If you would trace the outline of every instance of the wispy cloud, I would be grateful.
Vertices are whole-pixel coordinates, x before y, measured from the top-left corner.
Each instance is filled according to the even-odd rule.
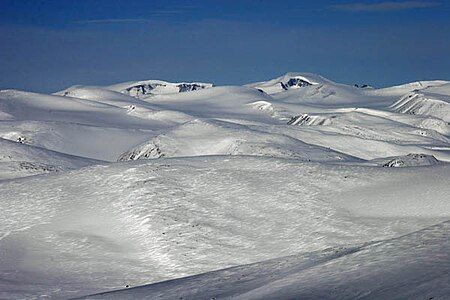
[[[329,7],[334,10],[354,12],[373,12],[394,11],[409,10],[414,9],[435,7],[441,4],[433,1],[404,1],[400,2],[396,1],[384,1],[386,2],[370,3],[364,3],[360,2],[339,4],[333,5]]]
[[[156,10],[146,12],[145,18],[115,18],[95,19],[81,20],[74,23],[81,24],[95,24],[118,23],[143,23],[150,22],[156,18],[165,18],[182,15],[183,14],[188,13],[198,7],[191,5],[185,5],[183,6],[179,6],[175,8],[158,9]]]
[[[84,20],[78,21],[75,23],[82,24],[94,24],[113,23],[142,23],[150,21],[147,19],[140,18],[134,19],[130,18],[132,19],[98,19]]]

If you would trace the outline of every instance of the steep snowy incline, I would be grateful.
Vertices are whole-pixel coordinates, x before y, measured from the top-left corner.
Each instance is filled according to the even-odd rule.
[[[210,157],[151,160],[89,167],[78,171],[38,176],[0,183],[0,194],[3,198],[0,204],[0,273],[5,275],[0,280],[0,298],[27,298],[43,296],[67,298],[181,277],[300,253],[323,250],[329,247],[356,245],[408,233],[450,218],[450,204],[441,197],[450,194],[448,182],[450,171],[449,165],[416,168],[385,168],[301,163],[295,160],[288,160],[252,157]],[[385,192],[375,203],[375,209],[371,206],[373,190],[393,191],[398,185],[403,187],[401,194]],[[395,211],[389,218],[384,217],[383,212],[389,209]],[[409,199],[404,204],[400,199]]]

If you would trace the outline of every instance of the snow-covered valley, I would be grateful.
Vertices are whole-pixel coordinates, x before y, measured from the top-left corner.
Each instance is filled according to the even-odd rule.
[[[379,89],[337,83],[318,75],[306,73],[288,73],[275,79],[239,86],[218,86],[208,83],[173,83],[157,80],[128,82],[107,86],[74,86],[53,94],[41,94],[15,90],[0,90],[0,298],[11,299],[50,298],[63,299],[87,296],[91,299],[217,299],[234,297],[240,299],[374,299],[444,299],[450,295],[450,232],[450,81],[423,81]]]

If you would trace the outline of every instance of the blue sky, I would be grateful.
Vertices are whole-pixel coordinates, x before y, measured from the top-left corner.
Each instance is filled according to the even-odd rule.
[[[343,83],[365,83],[377,86],[384,86],[425,79],[450,79],[450,4],[446,1],[267,1],[263,0],[255,1],[142,1],[94,0],[88,1],[0,0],[0,89],[13,88],[43,92],[57,91],[74,84],[104,85],[124,81],[146,79],[160,79],[172,81],[207,81],[219,84],[239,84],[269,79],[290,71],[313,72]]]

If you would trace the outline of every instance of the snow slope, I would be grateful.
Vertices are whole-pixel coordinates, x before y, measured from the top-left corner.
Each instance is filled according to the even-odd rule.
[[[231,298],[236,299],[394,299],[445,299],[450,293],[448,268],[450,268],[450,222],[445,222],[396,238],[372,242],[358,246],[346,248],[332,248],[321,251],[287,257],[206,273],[199,275],[138,287],[88,296],[79,299],[225,299]]]
[[[0,273],[9,275],[0,282],[1,297],[10,298],[28,298],[34,295],[46,295],[63,297],[76,296],[192,275],[213,270],[301,253],[324,250],[329,247],[348,247],[376,240],[391,238],[435,224],[450,217],[450,204],[441,197],[450,193],[448,182],[450,168],[446,165],[423,167],[419,170],[408,168],[389,168],[302,163],[298,161],[259,157],[209,157],[165,159],[96,166],[57,175],[32,177],[0,184],[0,194],[4,196],[0,212],[1,244]],[[382,197],[372,200],[373,190],[386,190]],[[384,210],[397,212],[384,217]],[[402,183],[406,187],[398,191]]]
[[[145,105],[145,102],[130,96],[128,96],[118,92],[101,87],[89,86],[74,86],[59,92],[53,94],[55,95],[83,99],[87,99],[113,105],[129,105],[130,103],[137,104]]]
[[[412,91],[416,90],[420,90],[432,88],[450,84],[450,82],[449,81],[439,80],[432,80],[428,81],[420,81],[408,83],[401,85],[374,90],[373,92],[377,94],[385,94],[393,96],[400,96]]]
[[[122,83],[111,86],[74,86],[51,95],[12,90],[0,90],[0,298],[69,298],[149,284],[140,288],[99,295],[94,297],[183,297],[192,298],[233,296],[245,298],[387,298],[395,290],[401,298],[440,297],[448,291],[448,242],[450,155],[450,136],[449,111],[450,83],[446,81],[417,82],[383,89],[363,88],[338,83],[311,73],[288,73],[272,80],[240,86],[216,86],[200,83],[173,83],[155,80]],[[230,267],[238,268],[211,272]]]
[[[436,118],[441,119],[448,123],[450,120],[450,95],[445,95],[439,94],[420,91],[416,91],[408,94],[404,96],[390,107],[397,112],[410,114],[417,115],[422,115],[431,116]]]
[[[153,131],[180,123],[170,114],[164,116],[157,110],[150,108],[148,104],[142,101],[146,106],[136,107],[136,99],[117,93],[91,88],[77,88],[74,97],[55,95],[46,95],[12,90],[0,91],[0,110],[4,116],[9,116],[0,123],[0,137],[13,140],[22,139],[29,144],[68,154],[103,160],[115,161],[119,155],[132,145],[137,144],[154,135]],[[139,110],[140,114],[135,113]]]
[[[185,123],[165,133],[126,152],[118,158],[122,161],[146,158],[175,157],[197,156],[204,155],[246,155],[280,157],[293,158],[309,161],[357,161],[357,159],[341,153],[322,147],[309,145],[297,140],[284,135],[264,133],[251,129],[246,126],[220,121],[209,121],[193,120],[193,121]]]
[[[51,172],[57,172],[61,171],[81,168],[90,165],[102,163],[103,162],[90,159],[68,155],[42,148],[36,147],[21,143],[11,141],[0,138],[0,180],[5,179],[22,177]]]
[[[386,91],[370,89],[361,89],[336,83],[314,74],[289,73],[284,76],[264,83],[252,84],[246,87],[211,87],[190,92],[155,94],[151,97],[141,100],[118,92],[123,87],[133,83],[120,84],[113,87],[88,87],[76,86],[52,95],[46,95],[9,90],[0,92],[0,110],[4,120],[0,125],[1,137],[8,139],[25,138],[30,144],[73,155],[112,161],[124,158],[126,153],[140,152],[140,157],[145,156],[141,148],[152,148],[156,139],[175,139],[165,150],[167,156],[234,154],[264,155],[310,159],[311,155],[299,155],[304,145],[322,152],[327,148],[331,152],[367,160],[417,153],[432,155],[439,160],[449,161],[448,149],[450,126],[446,120],[448,113],[445,108],[428,103],[432,101],[448,104],[444,82],[433,82],[434,86],[421,84],[427,92],[419,92],[428,95],[433,94],[435,99],[426,101],[412,112],[409,104],[404,104],[395,96],[386,96]],[[291,83],[291,88],[270,95],[250,86],[271,86],[279,82]],[[209,145],[204,143],[204,124],[215,124],[215,131],[208,130]],[[242,144],[257,144],[256,148],[239,151],[234,151]],[[178,134],[187,128],[197,121],[195,128],[199,132]],[[322,125],[298,129],[288,128],[287,125]],[[418,84],[396,88],[406,90]],[[228,124],[226,131],[222,130],[224,124]],[[402,114],[390,113],[391,109]],[[183,149],[177,150],[177,142]],[[430,88],[441,88],[434,91]]]

